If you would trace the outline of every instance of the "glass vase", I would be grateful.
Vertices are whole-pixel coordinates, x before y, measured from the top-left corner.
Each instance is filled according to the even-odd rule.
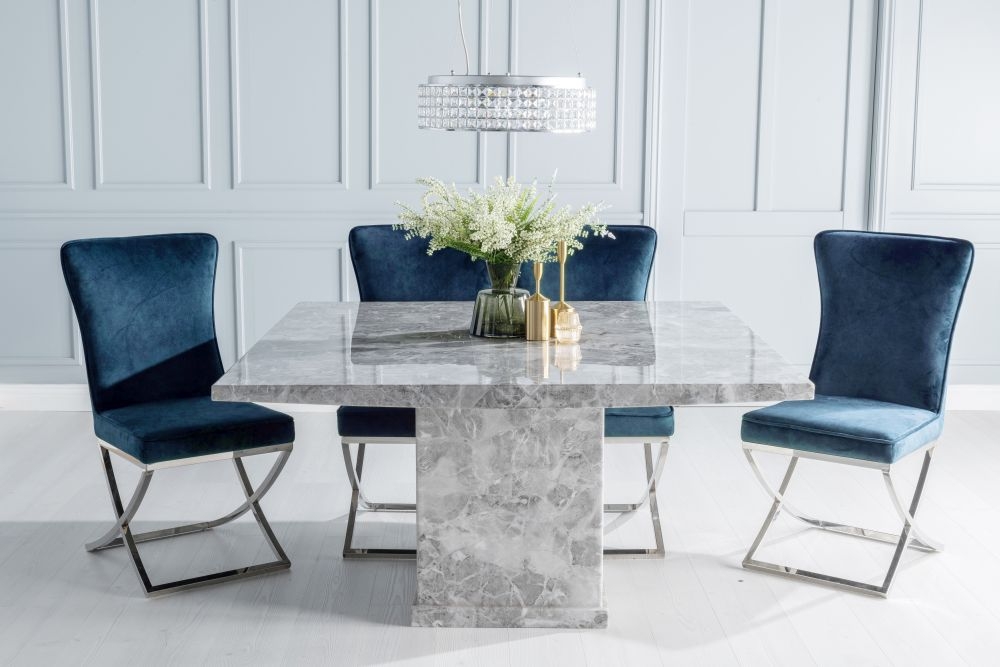
[[[516,284],[520,271],[520,263],[495,263],[487,262],[487,269],[492,287],[480,291],[476,298],[470,330],[471,335],[493,338],[524,338],[526,329],[526,307],[528,296],[528,290],[516,288]]]

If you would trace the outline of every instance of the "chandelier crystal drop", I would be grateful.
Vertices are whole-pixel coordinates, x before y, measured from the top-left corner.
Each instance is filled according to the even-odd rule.
[[[418,85],[418,127],[422,129],[486,131],[515,131],[565,133],[581,133],[593,130],[596,125],[596,94],[583,77],[472,75],[438,75],[429,77],[427,84]]]

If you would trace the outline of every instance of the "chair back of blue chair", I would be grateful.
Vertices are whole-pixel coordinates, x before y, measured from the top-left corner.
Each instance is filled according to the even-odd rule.
[[[655,252],[657,236],[653,228],[641,225],[609,225],[608,229],[616,238],[600,237],[590,237],[582,240],[584,247],[568,258],[566,265],[566,298],[568,302],[581,301],[644,301]],[[559,299],[559,275],[558,264],[550,263],[545,265],[542,281],[542,293],[554,301]],[[533,292],[534,282],[531,263],[524,263],[518,285]]]
[[[821,324],[810,377],[815,384],[817,394],[872,399],[938,412],[942,411],[947,368],[955,324],[973,262],[974,247],[965,240],[911,235],[847,231],[826,231],[816,236],[814,243],[821,296]]]
[[[349,233],[349,247],[361,301],[473,301],[480,290],[490,287],[484,261],[472,261],[468,255],[452,249],[439,250],[432,256],[427,255],[427,241],[418,238],[407,239],[403,231],[393,229],[391,225],[369,225],[354,227]]]
[[[224,373],[215,332],[213,299],[218,243],[212,235],[195,233],[78,240],[68,242],[61,247],[61,266],[81,330],[90,394],[95,412],[136,404],[167,399],[209,395],[211,386]]]

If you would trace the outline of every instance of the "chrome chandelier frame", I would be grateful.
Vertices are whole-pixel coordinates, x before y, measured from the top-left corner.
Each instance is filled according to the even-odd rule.
[[[892,465],[744,442],[743,451],[757,479],[772,499],[772,504],[763,524],[742,562],[744,568],[822,584],[884,598],[888,595],[904,550],[910,548],[924,552],[939,552],[941,545],[925,536],[916,524],[915,515],[923,490],[936,443],[925,446],[922,466],[908,507],[903,503],[891,475]],[[799,511],[784,498],[799,458],[818,460],[880,471],[892,503],[903,524],[901,532],[896,534],[817,519]],[[767,532],[782,511],[786,514],[810,527],[840,534],[892,544],[896,546],[886,574],[880,583],[868,583],[759,560],[753,558]],[[755,452],[773,453],[791,457],[777,490],[770,485],[764,476],[754,456]]]
[[[212,584],[255,576],[288,569],[291,563],[278,541],[259,504],[279,475],[292,451],[293,443],[237,451],[152,464],[146,464],[108,443],[98,440],[103,466],[116,519],[114,526],[98,539],[86,544],[86,551],[93,552],[125,546],[147,598]],[[232,459],[245,499],[235,510],[217,519],[141,533],[133,533],[130,525],[144,498],[156,470],[228,459]],[[137,545],[145,542],[206,531],[230,522],[251,511],[276,560],[270,562],[237,568],[160,584],[153,584],[140,555]],[[128,505],[123,505],[110,455],[112,452],[140,468],[142,473]],[[255,489],[251,483],[242,460],[244,457],[278,452],[278,457],[262,482]]]
[[[376,548],[356,547],[353,543],[354,532],[359,512],[395,512],[416,513],[416,503],[387,503],[370,501],[363,492],[361,482],[366,444],[372,440],[353,437],[342,437],[341,442],[346,471],[352,488],[352,494],[342,555],[344,559],[358,559],[411,560],[416,558],[416,549],[396,548]],[[656,548],[620,548],[603,550],[605,557],[648,558],[664,558],[665,552],[656,494],[656,488],[662,473],[669,448],[669,439],[662,439],[655,464],[652,455],[652,442],[643,442],[647,483],[645,493],[637,502],[624,504],[604,504],[604,512],[619,515],[603,527],[605,534],[635,516],[637,511],[649,503]],[[417,444],[414,438],[386,438],[375,439],[376,444]],[[636,443],[642,440],[635,438],[606,438],[604,443]],[[358,444],[356,461],[351,451],[351,444]]]

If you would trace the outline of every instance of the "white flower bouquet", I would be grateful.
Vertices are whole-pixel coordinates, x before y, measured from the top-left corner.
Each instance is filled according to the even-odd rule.
[[[465,197],[454,187],[433,178],[420,178],[417,182],[428,187],[421,200],[422,211],[397,202],[402,209],[396,229],[404,230],[408,238],[429,238],[428,255],[444,248],[452,248],[493,264],[520,264],[527,261],[545,262],[553,260],[557,241],[566,241],[569,254],[582,247],[581,239],[593,235],[614,237],[596,217],[606,206],[602,203],[586,204],[575,210],[569,205],[558,207],[551,183],[544,197],[539,193],[535,182],[525,185],[499,177],[482,193],[470,190]]]

